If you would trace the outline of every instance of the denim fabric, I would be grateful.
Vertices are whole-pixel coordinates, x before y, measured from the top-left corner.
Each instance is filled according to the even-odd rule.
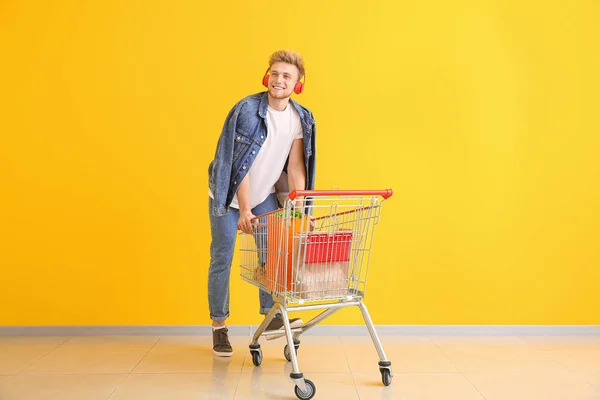
[[[239,218],[239,210],[232,207],[223,216],[217,216],[212,213],[214,202],[209,196],[209,215],[212,238],[210,249],[211,260],[210,261],[208,283],[208,295],[210,316],[213,321],[221,322],[229,318],[230,280],[232,261],[238,232],[237,225]],[[256,216],[270,212],[278,208],[276,194],[271,194],[264,202],[252,209],[252,213]],[[259,290],[260,314],[267,314],[274,304],[272,297],[269,293]],[[266,248],[266,234],[256,233],[259,255],[263,255]],[[265,256],[260,256],[262,264]]]
[[[211,213],[217,216],[225,215],[238,188],[245,176],[249,171],[267,136],[267,124],[266,119],[268,103],[268,92],[262,92],[247,97],[239,101],[230,111],[225,121],[217,146],[214,159],[209,166],[209,187],[214,197]],[[313,190],[315,186],[316,151],[315,145],[316,135],[316,125],[311,111],[290,99],[290,103],[297,111],[300,117],[303,134],[305,166],[306,170],[306,190]]]

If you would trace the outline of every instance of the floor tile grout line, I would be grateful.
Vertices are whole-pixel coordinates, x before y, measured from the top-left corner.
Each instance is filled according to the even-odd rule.
[[[564,364],[550,355],[548,350],[540,350],[538,349],[539,352],[545,357],[549,360],[550,360],[555,364],[558,366],[559,366],[565,370],[562,372],[567,372],[567,373],[571,372],[567,365]]]
[[[116,386],[111,392],[106,399],[107,400],[111,398],[116,391],[125,381],[130,374],[127,374]]]
[[[230,399],[235,400],[241,377],[241,373],[238,377],[235,389],[234,390],[233,397]]]
[[[107,400],[109,400],[113,395],[121,386],[127,379],[137,367],[145,358],[149,353],[156,345],[157,343],[161,341],[162,337],[163,336],[158,336],[157,340],[153,343],[149,350],[143,355],[133,368],[129,371],[119,384],[116,385],[116,386],[106,399]]]
[[[159,336],[157,340],[153,343],[149,350],[144,354],[136,364],[129,372],[127,375],[127,376],[131,375],[131,374],[137,367],[146,357],[155,346],[161,341],[162,337],[163,336]]]
[[[3,385],[7,383],[9,381],[16,378],[19,375],[15,374],[13,375],[4,375],[2,376],[8,377],[1,383],[0,384],[0,389],[1,389]]]
[[[67,338],[60,343],[55,347],[47,352],[38,359],[33,362],[26,367],[19,371],[15,376],[21,375],[22,373],[32,366],[38,363],[47,356],[63,345],[65,343],[69,341],[72,337],[73,336],[68,336]]]
[[[132,372],[131,374],[124,372],[60,372],[26,373],[20,375],[31,376],[71,376],[94,375],[193,375],[204,376],[213,375],[215,372],[181,371],[177,371],[175,372]],[[437,375],[465,375],[461,372],[394,372],[394,376],[428,375],[434,374]],[[368,375],[370,372],[339,372],[313,371],[308,374],[329,375],[345,375],[349,374],[364,375]],[[263,371],[262,375],[274,375],[281,374],[281,371]],[[233,372],[233,374],[242,375],[252,375],[252,372],[243,372],[241,373]],[[15,374],[0,374],[0,376],[9,377],[15,377],[19,375]]]
[[[232,400],[235,400],[240,383],[242,375],[241,373],[240,373],[237,378],[236,386],[233,395]],[[245,362],[245,359],[244,360]]]
[[[432,344],[440,351],[458,372],[464,375],[464,372],[459,369],[458,367],[452,360],[435,341],[434,339],[429,339]]]
[[[464,377],[472,386],[481,396],[484,400],[487,400],[485,396],[481,392],[473,383],[468,377],[466,374],[463,374]]]
[[[232,399],[233,400],[235,400],[241,379],[242,375],[242,373],[248,353],[248,351],[244,351],[244,356],[241,365],[236,385]],[[251,341],[252,337],[250,336],[248,340]],[[248,329],[251,330],[251,328]],[[250,334],[251,336],[251,331]]]
[[[360,400],[360,394],[357,387],[355,378],[351,367],[350,364],[348,356],[346,352],[346,348],[344,346],[341,336],[338,336],[338,339],[342,348],[344,352],[344,356],[345,356],[349,372],[352,379],[357,396],[358,399]]]
[[[73,376],[94,375],[125,375],[128,373],[122,372],[36,372],[34,373],[26,373],[20,374],[26,376]],[[11,376],[17,376],[16,374]]]
[[[455,365],[453,361],[433,339],[430,339],[431,343],[444,355],[457,371],[459,371],[462,375],[472,386],[480,395],[484,400],[487,400],[485,396],[481,392],[471,381],[464,372],[459,369],[457,365]]]
[[[600,392],[600,386],[597,386],[590,382],[586,380],[585,382],[590,385],[595,389]]]
[[[525,336],[520,336],[519,335],[515,336],[515,337],[522,341],[525,345],[530,346],[536,347],[532,345],[533,344],[528,343]]]

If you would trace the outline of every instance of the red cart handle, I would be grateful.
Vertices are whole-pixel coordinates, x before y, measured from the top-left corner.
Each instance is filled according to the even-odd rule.
[[[294,190],[289,194],[289,198],[292,200],[299,196],[311,196],[309,197],[319,196],[381,196],[385,199],[387,199],[393,195],[393,192],[390,188],[385,190],[317,190],[313,191],[307,190]]]

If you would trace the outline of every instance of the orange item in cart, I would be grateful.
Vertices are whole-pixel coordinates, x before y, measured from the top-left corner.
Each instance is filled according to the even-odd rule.
[[[311,221],[308,217],[287,219],[283,218],[283,212],[278,212],[268,216],[268,231],[267,235],[268,245],[266,265],[266,285],[268,289],[278,292],[283,292],[291,289],[292,275],[292,257],[298,255],[292,250],[297,248],[298,238],[303,229],[303,224],[306,229]]]

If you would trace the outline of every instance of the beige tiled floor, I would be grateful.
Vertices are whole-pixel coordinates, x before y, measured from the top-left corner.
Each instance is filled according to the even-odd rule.
[[[394,379],[391,386],[383,387],[377,365],[378,357],[369,337],[327,337],[305,336],[298,352],[301,371],[318,387],[315,399],[473,400],[600,400],[600,337],[381,337],[386,352],[393,365]],[[149,337],[143,336],[107,337],[0,337],[0,400],[54,399],[60,400],[83,399],[87,400],[222,399],[295,399],[294,386],[289,377],[292,367],[283,357],[284,340],[262,341],[263,359],[262,367],[254,367],[248,351],[249,337],[232,337],[235,355],[227,359],[212,357],[211,337]]]

